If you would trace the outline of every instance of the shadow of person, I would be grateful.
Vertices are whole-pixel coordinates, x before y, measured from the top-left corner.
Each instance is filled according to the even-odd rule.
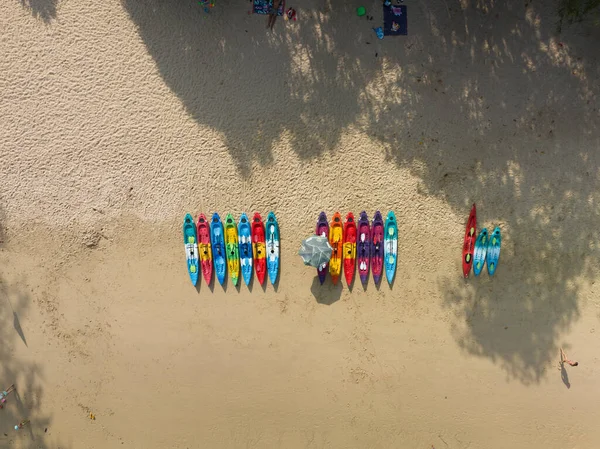
[[[311,291],[316,301],[320,304],[331,305],[336,302],[340,299],[343,287],[340,281],[335,285],[331,284],[327,284],[321,285],[318,276],[314,276],[311,287]]]
[[[561,377],[562,381],[569,390],[571,386],[569,379],[568,374],[563,363],[560,364]]]
[[[21,326],[20,323],[17,313],[13,311],[13,324],[14,328],[23,342],[28,348],[28,345]]]

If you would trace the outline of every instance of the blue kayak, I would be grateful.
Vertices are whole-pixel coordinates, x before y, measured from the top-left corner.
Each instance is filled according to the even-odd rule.
[[[211,220],[210,227],[211,240],[213,255],[213,259],[216,276],[220,284],[223,285],[226,275],[226,266],[224,234],[224,229],[218,213],[214,213]]]
[[[501,246],[501,232],[499,227],[496,227],[493,232],[489,237],[487,252],[487,268],[489,276],[493,276],[497,268],[497,264],[498,264]]]
[[[249,286],[252,278],[253,256],[251,230],[248,218],[246,214],[242,213],[239,220],[238,227],[239,253],[242,276],[246,285]]]
[[[384,262],[387,280],[390,285],[392,284],[396,271],[397,261],[397,254],[398,232],[396,217],[393,211],[389,211],[385,221],[384,234]]]
[[[197,238],[196,227],[193,218],[190,214],[186,214],[183,225],[183,232],[185,249],[188,272],[191,280],[194,286],[197,284],[199,271]]]
[[[269,211],[266,222],[266,240],[267,262],[267,269],[271,283],[275,284],[277,280],[279,268],[279,232],[278,223],[274,213]]]
[[[478,276],[482,270],[485,264],[486,257],[488,245],[488,238],[489,236],[487,228],[483,228],[477,238],[475,243],[473,259],[473,271],[476,277]]]

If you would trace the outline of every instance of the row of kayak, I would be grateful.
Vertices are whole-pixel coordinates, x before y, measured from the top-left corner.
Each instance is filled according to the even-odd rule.
[[[315,234],[327,237],[333,250],[330,261],[317,268],[319,280],[323,284],[329,271],[333,283],[337,284],[343,268],[347,284],[352,285],[357,264],[359,276],[363,285],[367,284],[369,271],[372,271],[374,282],[379,284],[384,268],[388,282],[391,286],[395,275],[397,262],[397,237],[398,231],[396,218],[393,211],[388,212],[385,223],[380,211],[376,211],[373,220],[369,221],[367,213],[362,211],[357,222],[352,211],[347,214],[344,223],[339,212],[334,214],[332,219],[329,223],[325,212],[321,212],[318,217]]]
[[[479,276],[487,261],[487,270],[489,275],[493,276],[496,270],[499,259],[501,246],[501,230],[497,226],[490,235],[487,228],[483,228],[477,237],[476,206],[477,205],[473,204],[467,223],[463,247],[463,273],[465,278],[467,278],[472,266],[475,276]]]
[[[183,225],[183,234],[188,271],[192,284],[197,285],[200,270],[207,284],[210,284],[214,272],[220,284],[223,285],[228,270],[233,285],[237,286],[240,274],[246,285],[250,285],[254,269],[259,283],[263,284],[267,272],[272,285],[276,282],[279,270],[279,226],[274,212],[269,212],[265,224],[260,214],[256,211],[251,222],[245,213],[241,214],[238,224],[231,213],[227,215],[223,224],[218,213],[214,213],[209,223],[204,213],[199,215],[196,224],[191,214],[186,214]]]

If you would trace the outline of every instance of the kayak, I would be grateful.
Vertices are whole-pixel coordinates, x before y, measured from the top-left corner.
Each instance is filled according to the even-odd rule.
[[[240,264],[237,227],[232,214],[227,214],[225,222],[225,239],[227,263],[230,277],[234,286],[237,286],[240,272]]]
[[[341,216],[339,212],[336,211],[330,224],[329,242],[332,248],[332,255],[329,264],[329,270],[334,286],[338,282],[342,267],[343,251],[343,225]]]
[[[357,248],[358,270],[361,281],[363,285],[366,285],[368,279],[370,263],[371,231],[368,217],[365,211],[361,212],[358,224],[358,239]]]
[[[266,226],[267,237],[266,241],[267,249],[267,269],[271,283],[274,285],[277,280],[279,268],[279,247],[280,243],[279,238],[279,229],[277,220],[275,215],[273,212],[269,212],[267,217]]]
[[[239,252],[240,256],[240,266],[243,278],[246,285],[249,286],[252,278],[252,267],[253,257],[251,233],[249,221],[246,214],[242,212],[238,225]]]
[[[380,211],[376,211],[372,224],[371,237],[372,235],[371,244],[371,268],[374,281],[377,285],[380,281],[383,270],[384,252],[384,225],[382,216]]]
[[[492,233],[489,237],[488,247],[487,252],[487,268],[489,276],[493,276],[496,270],[499,258],[501,246],[501,232],[499,227],[496,227]]]
[[[265,230],[261,215],[257,212],[253,215],[252,228],[252,243],[254,263],[255,270],[258,281],[262,285],[264,282],[266,270],[266,261],[265,256],[266,252],[265,247]]]
[[[207,220],[205,214],[200,214],[198,218],[197,227],[197,233],[201,266],[202,273],[208,285],[210,283],[212,278],[213,266],[212,253],[210,237],[210,232]]]
[[[184,243],[185,249],[188,272],[192,283],[195,286],[198,280],[198,250],[196,229],[193,218],[190,214],[186,214],[184,219],[183,228]]]
[[[487,228],[483,228],[475,242],[473,260],[473,271],[476,277],[478,276],[482,270],[485,263],[488,245],[488,237],[489,237]]]
[[[477,205],[473,204],[466,227],[463,248],[463,261],[462,261],[464,277],[467,278],[471,269],[475,242],[476,238],[476,206]]]
[[[356,245],[357,229],[353,213],[349,212],[346,216],[346,219],[344,225],[343,251],[344,263],[344,272],[347,284],[350,288],[354,279],[356,255]]]
[[[397,233],[398,235],[397,221],[393,211],[389,211],[385,222],[384,241],[384,254],[386,277],[389,284],[391,285],[395,276],[397,263],[397,246],[398,242]]]
[[[223,285],[225,279],[226,273],[225,247],[223,226],[218,213],[214,213],[211,220],[211,240],[213,255],[213,259],[215,274],[220,284]]]
[[[320,212],[318,219],[315,234],[321,236],[323,236],[329,239],[329,224],[325,212]],[[324,283],[329,266],[329,261],[318,268],[317,269],[319,279],[321,284]]]

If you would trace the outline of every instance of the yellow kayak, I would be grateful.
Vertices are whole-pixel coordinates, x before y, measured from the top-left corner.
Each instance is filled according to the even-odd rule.
[[[333,284],[337,283],[341,273],[343,254],[343,225],[341,216],[339,212],[336,212],[330,224],[329,240],[330,244],[333,249],[331,258],[329,262],[329,270]]]
[[[238,233],[236,224],[232,214],[227,214],[225,222],[225,235],[226,255],[230,276],[234,286],[237,286],[240,272],[240,264],[238,242]]]

